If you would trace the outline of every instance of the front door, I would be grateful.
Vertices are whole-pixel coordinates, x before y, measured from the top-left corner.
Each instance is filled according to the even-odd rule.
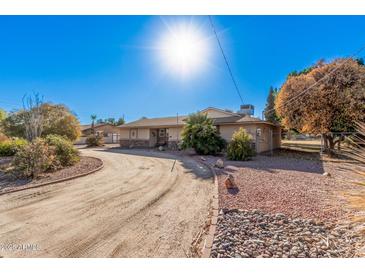
[[[160,128],[159,130],[158,128],[157,144],[160,145],[166,145],[168,140],[168,129],[164,128]]]
[[[157,145],[158,131],[157,129],[151,129],[150,132],[150,147],[155,147]]]

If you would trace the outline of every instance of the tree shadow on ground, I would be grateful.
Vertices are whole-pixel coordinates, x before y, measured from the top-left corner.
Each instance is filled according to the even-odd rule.
[[[195,178],[206,179],[212,179],[213,175],[210,169],[203,164],[190,157],[186,154],[173,154],[169,151],[162,151],[162,152],[151,149],[132,149],[110,148],[104,148],[103,151],[113,153],[137,156],[174,160],[178,161],[185,170],[184,173],[192,173]],[[171,168],[168,172],[172,172],[176,165],[175,161],[171,161]]]
[[[225,161],[225,166],[224,171],[228,172],[227,175],[231,172],[235,172],[242,168],[259,170],[271,173],[277,173],[281,170],[302,172],[306,173],[310,173],[323,174],[325,171],[323,166],[323,162],[319,161],[314,161],[302,159],[284,157],[280,156],[266,156],[260,155],[253,158],[252,160],[243,162],[239,161]]]

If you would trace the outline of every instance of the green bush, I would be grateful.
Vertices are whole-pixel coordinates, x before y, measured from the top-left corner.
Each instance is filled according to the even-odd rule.
[[[251,138],[242,127],[238,131],[234,132],[234,133],[232,137],[232,141],[228,144],[227,151],[227,156],[229,160],[243,161],[251,159],[255,154],[255,152],[251,145]]]
[[[95,147],[102,146],[104,145],[104,141],[103,136],[99,135],[97,135],[91,134],[93,135],[89,135],[86,139],[86,143],[88,147]]]
[[[0,156],[14,156],[17,152],[17,151],[23,147],[27,144],[27,141],[23,139],[8,139],[10,140],[6,140],[0,143]]]
[[[199,154],[207,155],[209,154],[214,155],[218,153],[224,149],[226,145],[225,141],[218,133],[216,128],[213,124],[213,120],[209,118],[204,114],[198,113],[189,115],[183,130],[182,135],[182,148],[193,148]]]
[[[70,166],[76,163],[80,160],[79,153],[79,152],[68,139],[58,135],[48,135],[45,139],[46,143],[53,148],[55,155],[55,160],[52,166],[53,169],[57,169],[61,167]]]
[[[42,173],[48,170],[53,164],[55,160],[55,156],[54,149],[47,144],[44,139],[38,138],[20,148],[15,155],[13,162],[14,170],[17,175],[24,177],[31,177],[36,178]]]

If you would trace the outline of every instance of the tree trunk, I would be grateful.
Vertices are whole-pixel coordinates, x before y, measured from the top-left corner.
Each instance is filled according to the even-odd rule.
[[[330,133],[326,133],[322,134],[324,145],[324,153],[325,153],[332,157],[334,154],[334,150],[336,142],[334,140],[334,136]]]

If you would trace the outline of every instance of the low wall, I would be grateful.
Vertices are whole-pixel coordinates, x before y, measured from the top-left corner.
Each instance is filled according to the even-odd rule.
[[[119,142],[121,147],[124,148],[138,147],[145,148],[149,147],[149,140],[120,140],[120,142]]]
[[[73,143],[76,145],[82,145],[86,144],[86,138],[88,137],[81,137]]]

